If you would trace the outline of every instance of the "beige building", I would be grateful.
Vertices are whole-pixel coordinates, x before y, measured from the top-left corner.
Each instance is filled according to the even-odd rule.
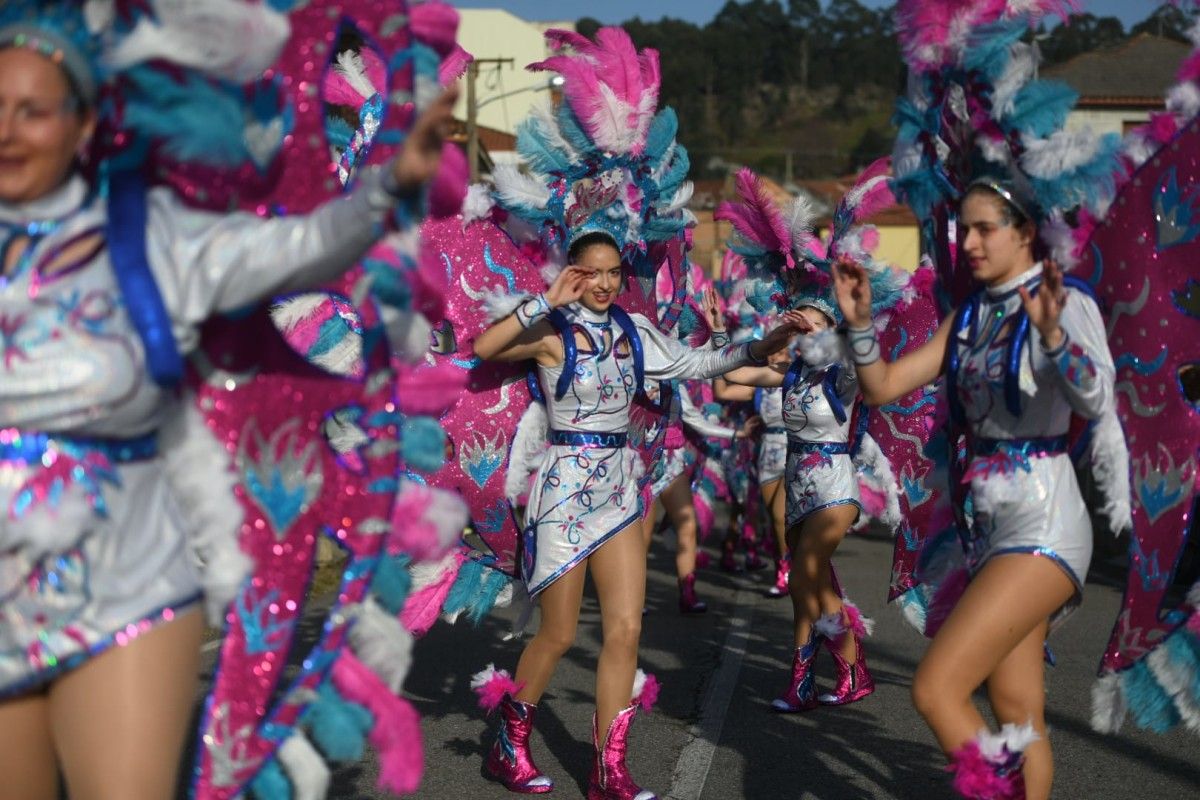
[[[479,125],[491,131],[513,135],[520,122],[528,116],[534,103],[544,103],[550,100],[550,83],[553,73],[529,72],[524,67],[549,56],[542,33],[552,27],[574,29],[574,22],[529,22],[501,9],[460,9],[458,40],[463,48],[481,62],[476,87],[476,106]],[[467,118],[467,92],[464,78],[455,116],[461,121]],[[489,149],[488,154],[494,162],[510,161],[516,157],[511,151]],[[511,59],[512,63],[496,64],[496,59]]]
[[[1041,77],[1064,81],[1080,94],[1079,102],[1068,118],[1066,127],[1073,131],[1087,126],[1099,133],[1116,133],[1121,135],[1148,121],[1151,113],[1163,110],[1165,93],[1173,85],[1175,73],[1191,49],[1182,43],[1148,34],[1140,34],[1113,48],[1084,53],[1064,63],[1042,71]]]

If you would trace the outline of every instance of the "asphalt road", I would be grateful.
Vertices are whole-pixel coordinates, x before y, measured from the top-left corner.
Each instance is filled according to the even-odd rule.
[[[951,800],[939,750],[909,701],[908,683],[925,641],[884,601],[892,544],[884,537],[857,535],[845,541],[835,561],[848,593],[876,623],[875,634],[864,646],[878,689],[872,697],[851,706],[783,716],[771,713],[768,703],[785,686],[790,655],[789,602],[767,597],[768,571],[729,576],[712,567],[702,572],[699,590],[710,606],[707,615],[683,618],[676,612],[671,533],[665,534],[652,549],[640,664],[663,682],[658,705],[652,714],[639,714],[631,735],[630,770],[643,785],[672,800],[763,799],[769,798]],[[1163,737],[1127,727],[1120,736],[1101,736],[1088,727],[1090,686],[1120,600],[1120,568],[1116,561],[1094,567],[1083,606],[1051,640],[1059,665],[1047,672],[1048,714],[1057,767],[1054,798],[1200,798],[1200,748],[1194,735],[1178,729]],[[508,797],[503,788],[480,777],[480,766],[493,735],[469,688],[470,675],[490,662],[512,670],[520,642],[504,640],[512,615],[503,609],[479,626],[438,624],[416,647],[414,668],[404,689],[422,713],[426,771],[419,797],[456,800]],[[599,610],[590,589],[584,601],[576,647],[562,662],[541,705],[533,743],[538,764],[557,782],[553,797],[565,800],[584,796],[589,768],[594,666],[600,643]],[[374,765],[370,762],[336,771],[331,798],[376,798]],[[818,687],[832,683],[833,662],[823,653],[817,665]]]

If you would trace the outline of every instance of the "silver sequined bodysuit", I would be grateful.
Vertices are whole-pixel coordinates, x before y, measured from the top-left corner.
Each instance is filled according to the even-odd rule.
[[[575,443],[555,444],[553,440],[531,485],[524,537],[524,573],[530,595],[538,594],[644,513],[637,484],[644,471],[640,456],[630,446],[599,446]],[[579,305],[570,307],[573,330],[585,333],[592,346],[579,347],[575,375],[561,401],[553,396],[563,366],[537,366],[552,432],[626,435],[629,429],[630,407],[636,388],[632,352],[607,312],[600,314]],[[644,350],[645,381],[712,377],[747,363],[749,344],[733,345],[719,350],[693,349],[658,331],[644,316],[631,314]]]
[[[783,419],[782,388],[774,387],[760,390],[760,398],[758,411],[764,427],[759,443],[757,458],[758,480],[760,484],[767,484],[780,479],[784,476],[787,460],[787,433]]]
[[[848,363],[823,367],[803,366],[795,383],[783,397],[782,416],[787,430],[788,448],[785,478],[786,498],[786,523],[789,528],[799,524],[812,513],[831,506],[851,504],[861,509],[858,483],[849,450],[850,419],[858,392],[857,378],[853,369]],[[845,415],[844,421],[838,421],[833,402],[839,403]],[[837,378],[829,380],[833,369],[837,369]]]
[[[1070,287],[1059,323],[1067,338],[1059,349],[1048,354],[1041,346],[1039,333],[1032,326],[1019,361],[1020,415],[1014,416],[1005,398],[1006,354],[1012,331],[1011,317],[1022,307],[1018,286],[1040,280],[1040,263],[1011,282],[984,291],[972,327],[954,342],[962,359],[957,378],[957,395],[966,419],[972,451],[967,473],[971,491],[973,524],[969,562],[976,572],[990,558],[1008,553],[1030,553],[1050,558],[1064,570],[1081,592],[1092,552],[1092,529],[1064,442],[1072,412],[1092,420],[1098,417],[1113,404],[1114,368],[1100,313],[1092,298]]]
[[[110,464],[81,462],[70,469],[66,458],[51,455],[32,462],[7,455],[0,467],[0,696],[34,687],[107,647],[120,645],[199,600],[200,586],[184,536],[185,525],[153,437],[174,407],[173,397],[148,376],[142,340],[131,323],[105,247],[106,204],[93,198],[77,176],[49,196],[27,206],[0,206],[0,243],[24,241],[31,230],[38,235],[0,285],[0,334],[5,354],[0,366],[0,445],[9,448],[47,434],[73,440],[150,441],[146,457]],[[372,173],[354,192],[306,216],[264,220],[250,214],[213,214],[186,208],[166,189],[151,189],[147,196],[146,253],[180,349],[185,355],[197,346],[199,325],[212,314],[232,310],[281,292],[317,285],[341,274],[376,238],[393,203]],[[89,246],[68,248],[73,240]]]

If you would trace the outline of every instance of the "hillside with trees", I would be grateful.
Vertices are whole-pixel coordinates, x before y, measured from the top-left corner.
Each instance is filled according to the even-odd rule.
[[[638,45],[658,48],[662,58],[662,101],[674,107],[680,118],[680,138],[692,154],[694,175],[723,175],[729,163],[746,164],[778,178],[813,178],[847,174],[889,151],[894,134],[890,121],[894,97],[904,89],[905,72],[895,39],[891,8],[870,9],[857,0],[749,0],[740,3],[730,0],[704,27],[671,17],[649,22],[636,17],[622,24]],[[1183,40],[1191,19],[1177,7],[1164,4],[1127,32],[1119,19],[1082,14],[1072,17],[1070,24],[1031,32],[1050,66],[1085,52],[1115,46],[1142,32]],[[601,23],[588,17],[577,22],[578,31],[590,36]]]

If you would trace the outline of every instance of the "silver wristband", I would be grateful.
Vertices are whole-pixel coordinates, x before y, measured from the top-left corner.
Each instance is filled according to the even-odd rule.
[[[872,364],[880,360],[882,356],[881,349],[874,326],[872,325],[862,329],[847,328],[846,334],[847,338],[847,344],[852,360],[856,365],[861,366]]]
[[[544,293],[540,293],[523,301],[513,313],[523,328],[528,328],[550,313],[551,307]]]
[[[721,348],[729,345],[731,341],[730,337],[727,331],[721,330],[723,331],[711,331],[711,342],[714,347]]]

